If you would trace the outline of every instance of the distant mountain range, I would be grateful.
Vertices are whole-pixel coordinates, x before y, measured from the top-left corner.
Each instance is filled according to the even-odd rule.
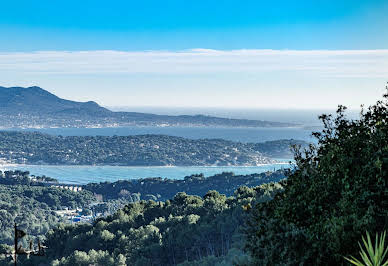
[[[86,102],[78,102],[62,99],[51,93],[39,87],[29,87],[25,88],[19,87],[9,87],[11,88],[0,87],[0,114],[15,114],[44,115],[80,114],[91,115],[104,115],[102,116],[110,115],[112,112],[100,106],[96,103],[92,101]]]
[[[39,87],[34,86],[25,88],[21,87],[0,87],[0,122],[2,127],[9,127],[13,128],[24,127],[107,127],[130,126],[136,125],[145,126],[214,126],[237,127],[290,127],[297,126],[296,124],[257,120],[224,118],[202,115],[183,115],[175,116],[133,112],[114,112],[98,105],[97,103],[92,101],[84,102],[79,102],[63,99]]]

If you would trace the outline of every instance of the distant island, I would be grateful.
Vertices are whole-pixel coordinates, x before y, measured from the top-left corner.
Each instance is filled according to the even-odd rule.
[[[44,134],[35,132],[31,133],[25,132],[0,131],[0,159],[4,162],[20,164],[78,165],[109,165],[132,166],[252,166],[277,162],[272,158],[291,158],[290,145],[307,145],[305,141],[289,140],[281,140],[262,143],[245,143],[235,142],[219,139],[205,139],[195,140],[178,137],[162,135],[109,136],[70,136],[66,137]]]
[[[299,125],[288,123],[243,119],[222,118],[204,115],[181,115],[177,116],[163,115],[133,112],[115,112],[100,106],[95,102],[91,101],[85,102],[79,102],[62,99],[51,93],[39,87],[0,87],[0,127],[7,128],[39,128],[62,127],[113,127],[136,126],[209,126],[232,127],[294,127]]]

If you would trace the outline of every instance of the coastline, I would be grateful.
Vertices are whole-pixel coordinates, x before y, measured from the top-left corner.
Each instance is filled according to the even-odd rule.
[[[0,130],[6,130],[10,131],[15,130],[15,131],[20,130],[30,130],[37,129],[35,130],[56,129],[102,129],[107,128],[112,129],[129,128],[133,127],[142,128],[210,128],[229,129],[233,128],[240,129],[291,129],[295,128],[296,129],[301,129],[306,127],[306,125],[302,124],[289,125],[281,126],[236,126],[218,125],[214,125],[184,124],[180,125],[175,125],[115,125],[111,126],[107,125],[101,126],[97,125],[93,126],[71,126],[67,127],[59,126],[50,126],[42,125],[22,127],[18,126],[19,127],[4,127],[0,126]]]
[[[183,166],[179,165],[151,166],[145,166],[141,165],[137,166],[115,165],[104,164],[92,165],[73,165],[67,164],[69,165],[43,164],[28,164],[6,163],[0,163],[0,171],[2,167],[30,167],[28,166],[35,167],[60,167],[73,168],[96,167],[110,167],[115,168],[113,167],[124,168],[231,168],[229,167],[238,168],[251,168],[264,166],[275,165],[289,165],[288,162],[294,159],[282,159],[287,161],[279,161],[272,163],[268,163],[252,165],[226,165],[222,166],[212,165],[204,165],[196,166],[198,165]]]
[[[40,176],[48,176],[56,179],[62,183],[83,184],[105,182],[114,182],[120,180],[127,180],[149,178],[165,178],[175,180],[180,180],[187,176],[198,174],[203,174],[205,177],[220,174],[224,172],[232,172],[236,175],[245,175],[258,174],[266,172],[272,172],[280,169],[291,168],[291,165],[284,161],[273,164],[263,164],[256,166],[143,166],[139,167],[129,166],[118,166],[64,165],[40,165],[18,164],[4,164],[0,166],[1,171],[5,171],[9,170],[13,171],[18,170],[25,171],[29,171],[31,175]]]

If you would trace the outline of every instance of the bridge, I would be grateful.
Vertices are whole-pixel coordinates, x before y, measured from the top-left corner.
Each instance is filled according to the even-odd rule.
[[[64,189],[76,192],[79,192],[83,190],[83,186],[81,185],[74,184],[70,184],[54,182],[36,182],[38,186],[53,187],[61,189]]]

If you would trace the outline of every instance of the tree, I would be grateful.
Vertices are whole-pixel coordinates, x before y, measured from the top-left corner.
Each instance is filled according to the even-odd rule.
[[[336,116],[324,115],[320,117],[324,126],[324,131],[312,134],[318,139],[318,146],[311,145],[303,153],[299,148],[295,149],[296,168],[289,176],[283,192],[276,195],[273,201],[258,205],[253,211],[247,230],[248,241],[246,247],[255,259],[254,263],[260,265],[292,265],[296,264],[323,265],[333,265],[343,263],[343,256],[356,255],[358,249],[357,242],[361,234],[366,231],[373,232],[380,232],[387,228],[388,220],[388,93],[383,99],[367,109],[362,111],[358,120],[350,120],[346,118],[345,107],[339,106]]]

